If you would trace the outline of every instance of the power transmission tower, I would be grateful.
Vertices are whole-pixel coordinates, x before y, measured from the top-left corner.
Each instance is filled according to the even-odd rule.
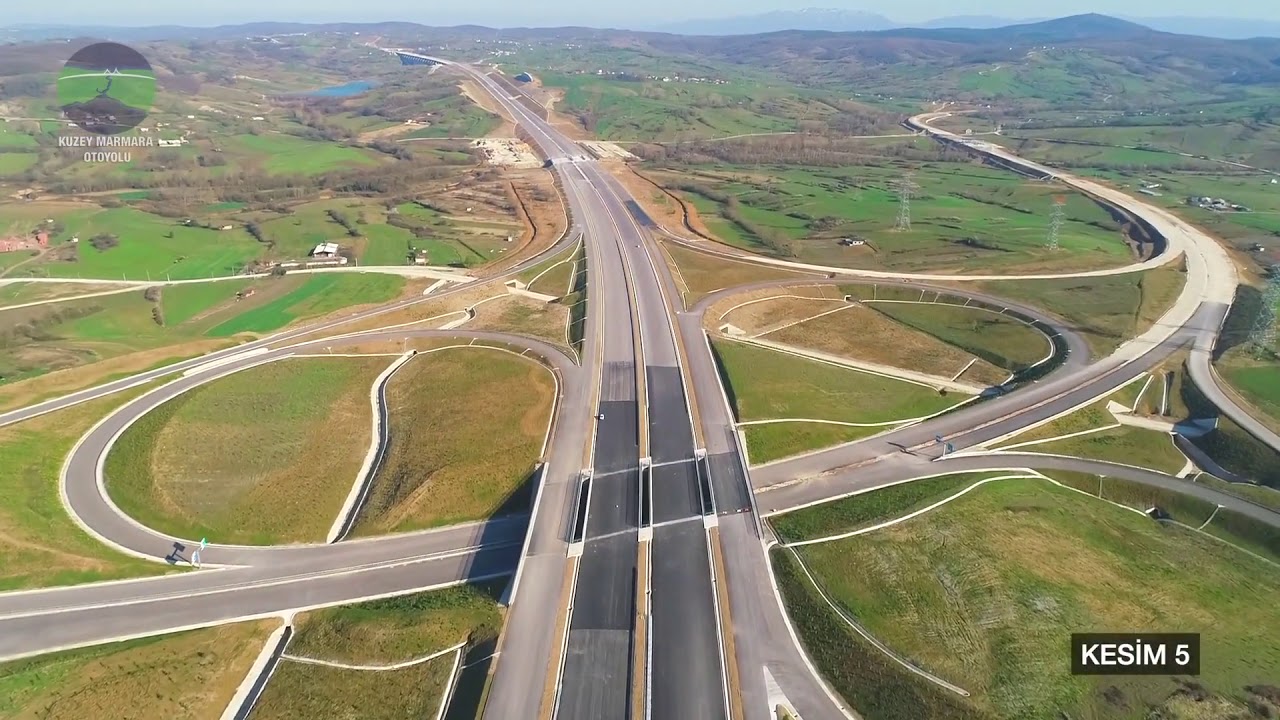
[[[1280,264],[1271,268],[1269,281],[1262,299],[1262,306],[1256,318],[1250,334],[1250,343],[1254,349],[1255,355],[1262,357],[1276,354],[1275,344],[1276,340],[1276,309],[1280,302]]]
[[[897,187],[899,199],[899,211],[895,227],[895,231],[907,231],[911,230],[910,209],[910,200],[913,192],[917,187],[913,180],[913,174],[908,172],[897,182]]]
[[[1065,215],[1064,215],[1066,200],[1065,196],[1057,195],[1054,199],[1054,205],[1050,220],[1047,245],[1051,251],[1057,251],[1059,248],[1059,236]]]

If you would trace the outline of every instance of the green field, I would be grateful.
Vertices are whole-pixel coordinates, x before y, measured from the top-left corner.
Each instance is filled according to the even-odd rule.
[[[108,492],[122,510],[146,526],[180,537],[210,537],[215,543],[266,544],[324,540],[355,480],[370,443],[370,387],[389,362],[385,357],[351,358],[336,357],[280,360],[223,377],[187,392],[153,410],[129,427],[112,448],[105,465]]]
[[[339,661],[351,664],[384,665],[425,657],[465,642],[464,654],[470,649],[490,653],[503,619],[497,601],[505,581],[495,581],[476,586],[467,585],[418,594],[314,611],[300,615],[287,651],[289,655]],[[389,671],[350,670],[299,663],[286,657],[277,668],[254,711],[253,718],[346,717],[401,719],[438,716],[456,656],[445,654],[424,663]],[[474,715],[478,698],[469,697],[459,688],[449,706],[450,717],[460,716],[469,709]]]
[[[453,657],[448,655],[401,669],[383,671],[351,670],[295,662],[285,658],[278,665],[252,712],[253,720],[291,720],[295,718],[360,718],[364,720],[407,720],[436,717],[453,667]]]
[[[209,336],[224,337],[243,332],[269,332],[302,318],[319,316],[355,304],[366,304],[387,302],[399,295],[404,283],[403,277],[377,274],[330,274],[308,276],[305,281],[290,292],[214,327],[208,331]]]
[[[300,319],[315,317],[357,304],[386,302],[400,295],[405,279],[390,275],[353,273],[331,273],[165,286],[153,302],[142,289],[100,297],[0,311],[0,383],[14,383],[58,371],[159,348],[180,346],[211,338],[228,338],[239,333],[268,333]],[[237,293],[253,291],[251,295],[237,300]]]
[[[0,716],[14,720],[75,720],[91,718],[202,720],[217,716],[227,707],[278,619],[226,625],[43,655],[0,665]]]
[[[555,381],[541,364],[496,350],[457,348],[420,354],[400,369],[388,383],[387,400],[390,411],[390,444],[353,531],[363,535],[409,530],[479,519],[529,508],[529,476],[538,461],[555,392]],[[456,408],[468,409],[459,416]]]
[[[957,400],[922,386],[736,342],[717,339],[712,344],[738,421],[790,419],[825,420],[853,423],[889,423],[871,428],[831,426],[831,430],[804,431],[790,423],[765,425],[768,430],[761,434],[756,426],[749,426],[748,451],[753,462],[760,463],[824,446],[812,444],[825,436],[854,434],[860,436],[888,429],[893,422],[934,414],[955,405]]]
[[[800,548],[799,554],[829,596],[877,638],[918,665],[972,692],[967,700],[945,693],[902,671],[858,639],[820,599],[785,550],[774,555],[781,587],[800,636],[824,674],[867,720],[910,718],[1001,718],[1027,720],[1087,717],[1102,720],[1159,717],[1226,717],[1243,712],[1248,699],[1264,703],[1245,688],[1273,682],[1280,670],[1280,641],[1256,629],[1277,624],[1276,610],[1266,599],[1280,589],[1280,575],[1274,567],[1193,532],[1149,520],[1038,480],[1005,480],[986,485],[938,509],[895,526],[853,538]],[[1218,698],[1204,706],[1218,708],[1212,715],[1187,715],[1177,680],[1166,677],[1072,677],[1067,670],[1066,637],[1078,631],[1126,631],[1135,629],[1202,633],[1202,675],[1195,681]]]
[[[982,283],[982,289],[996,296],[1023,302],[1068,320],[1085,339],[1096,356],[1108,355],[1124,342],[1145,332],[1173,304],[1185,283],[1185,272],[1176,262],[1143,272],[1093,278],[1034,280],[1008,280]]]
[[[5,153],[0,153],[0,176],[15,175],[19,174],[32,167],[38,162],[39,156],[35,153],[18,153],[9,152]]]
[[[937,162],[925,163],[914,172],[910,230],[895,231],[899,207],[897,187],[904,170],[886,164],[809,170],[790,167],[687,167],[678,172],[653,172],[648,175],[692,204],[709,230],[721,241],[750,251],[817,264],[906,272],[941,271],[966,274],[1012,270],[1080,270],[1120,266],[1133,261],[1135,255],[1106,211],[1084,196],[974,164]],[[1047,236],[1054,195],[1060,194],[1067,200],[1058,251],[1047,249]],[[845,248],[839,241],[847,237],[861,237],[866,245]]]
[[[411,132],[405,137],[438,138],[444,137],[459,138],[476,138],[485,137],[499,126],[501,119],[480,108],[461,95],[456,95],[421,104],[421,108],[428,116],[429,125]]]
[[[274,133],[266,135],[239,135],[225,140],[232,148],[252,157],[262,158],[262,169],[271,174],[292,174],[315,175],[339,168],[371,165],[376,162],[375,157],[367,150],[326,142],[318,142],[283,133]]]
[[[231,274],[261,254],[263,248],[241,228],[225,231],[200,228],[127,207],[104,209],[89,206],[69,207],[65,210],[49,212],[48,217],[55,219],[64,229],[51,238],[50,245],[59,248],[52,256],[71,259],[54,261],[53,257],[38,264],[39,274],[48,276],[140,280],[191,279]],[[119,244],[102,251],[93,247],[89,240],[99,234],[115,235]],[[1,216],[6,223],[19,218],[18,208],[6,206]],[[78,235],[80,242],[72,244],[70,240]]]
[[[85,533],[68,515],[60,498],[59,478],[64,458],[76,442],[102,417],[135,396],[151,388],[153,384],[0,428],[0,465],[6,469],[0,476],[0,495],[7,499],[0,511],[0,591],[75,584],[167,573],[172,569],[160,562],[150,562],[116,553]]]

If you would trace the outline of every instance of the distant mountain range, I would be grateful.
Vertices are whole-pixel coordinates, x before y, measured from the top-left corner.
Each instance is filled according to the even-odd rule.
[[[898,22],[879,14],[839,9],[805,8],[807,9],[774,11],[760,14],[693,20],[647,28],[655,31],[689,35],[739,35],[758,34],[790,30],[810,30],[839,32],[880,31],[910,28],[933,29],[991,29],[1042,22],[1048,18],[1010,18],[976,15],[950,16],[919,23]],[[1280,22],[1254,19],[1179,17],[1140,18],[1128,16],[1124,19],[1157,31],[1229,39],[1243,39],[1257,37],[1280,37]]]

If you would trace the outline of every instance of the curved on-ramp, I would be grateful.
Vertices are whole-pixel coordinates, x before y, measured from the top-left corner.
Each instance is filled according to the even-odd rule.
[[[160,562],[173,558],[176,548],[181,560],[189,560],[189,551],[199,541],[171,536],[141,525],[118,508],[110,498],[103,473],[104,460],[117,439],[134,422],[163,403],[202,384],[265,363],[281,360],[310,349],[380,341],[397,341],[404,337],[451,338],[506,344],[530,351],[560,374],[563,382],[578,382],[579,369],[559,349],[538,340],[501,333],[428,330],[404,331],[372,331],[339,339],[322,339],[247,357],[177,379],[135,399],[104,418],[79,440],[64,464],[60,480],[64,503],[71,517],[90,534],[124,553]],[[213,544],[201,553],[204,564],[211,566],[269,565],[310,559],[322,555],[332,555],[334,551],[328,544],[305,544],[262,547]],[[416,542],[448,549],[462,546],[476,531],[475,524],[353,542],[362,544],[401,543],[407,548]],[[506,528],[506,532],[522,532],[525,518],[517,520],[495,520],[485,524]],[[376,433],[373,442],[379,455],[387,442],[386,433]],[[374,468],[366,466],[361,473],[370,475]],[[370,478],[361,476],[356,482],[365,483]],[[379,379],[384,386],[389,374]]]

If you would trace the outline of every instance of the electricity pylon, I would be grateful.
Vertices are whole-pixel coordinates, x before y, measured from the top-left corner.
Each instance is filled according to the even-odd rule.
[[[897,186],[899,201],[899,210],[895,227],[895,231],[907,231],[911,230],[910,209],[910,200],[913,192],[917,187],[913,180],[913,174],[908,172],[898,181]]]
[[[1066,201],[1065,196],[1057,195],[1054,199],[1054,205],[1050,220],[1047,245],[1051,251],[1057,251],[1059,248],[1059,238],[1062,225],[1065,217],[1064,212]]]

